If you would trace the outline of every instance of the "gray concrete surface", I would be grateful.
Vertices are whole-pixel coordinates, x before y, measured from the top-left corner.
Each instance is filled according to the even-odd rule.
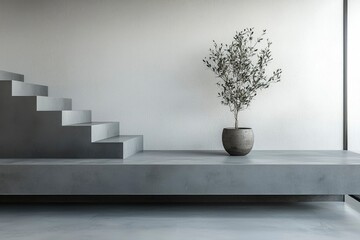
[[[12,96],[48,96],[48,88],[49,87],[40,85],[34,84],[26,83],[18,81],[11,81],[12,89]]]
[[[262,240],[266,239],[287,240],[351,240],[358,239],[360,235],[360,215],[344,203],[323,202],[323,203],[270,204],[214,205],[0,205],[0,239],[13,240],[46,240],[50,239],[63,240],[93,240],[113,240],[117,239],[126,240],[182,240],[186,239],[203,240]]]
[[[232,157],[221,151],[146,151],[123,160],[107,159],[0,159],[0,194],[7,195],[333,195],[360,194],[360,154],[344,151],[254,151],[244,157]]]
[[[344,202],[350,207],[359,213],[360,213],[360,203],[358,198],[356,197],[358,196],[353,195],[349,196],[351,195],[345,195],[344,198]]]
[[[117,122],[92,122],[88,123],[81,123],[68,126],[71,127],[81,127],[90,128],[91,130],[91,141],[94,142],[100,141],[106,139],[110,140],[110,139],[119,135],[119,123]]]
[[[62,114],[62,124],[63,126],[76,124],[83,123],[87,123],[92,122],[92,114],[90,110],[74,110],[66,111],[66,110],[61,112]]]
[[[0,80],[11,80],[20,81],[24,81],[24,75],[10,72],[6,71],[0,70]]]
[[[54,98],[45,96],[27,97],[21,96],[23,97],[18,97],[26,100],[24,101],[34,101],[36,105],[36,110],[39,111],[57,111],[68,110],[72,110],[72,99],[64,98]]]

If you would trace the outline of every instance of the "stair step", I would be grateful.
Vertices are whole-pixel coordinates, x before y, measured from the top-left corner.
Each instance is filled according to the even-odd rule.
[[[92,122],[92,115],[90,110],[72,110],[72,100],[67,98],[58,98],[48,97],[48,87],[43,85],[24,83],[24,75],[4,71],[0,71],[0,121],[1,125],[7,124],[0,136],[0,156],[4,157],[19,158],[32,158],[36,157],[45,158],[106,158],[123,159],[143,150],[143,136],[135,135],[119,135],[119,122]],[[15,110],[9,113],[9,109]]]
[[[77,111],[73,110],[64,110],[66,111],[62,111],[62,126],[71,125],[83,123],[87,123],[91,122],[91,115],[92,115],[90,110],[79,110]]]
[[[137,153],[141,151],[143,151],[143,136],[141,135],[120,135],[113,137],[109,138],[98,141],[95,143],[106,144],[121,144],[122,146],[123,151],[122,158],[126,158]]]
[[[12,96],[48,96],[48,87],[46,86],[34,84],[26,83],[18,81],[11,81],[12,87]]]
[[[71,110],[72,108],[72,101],[71,99],[63,98],[54,98],[48,97],[38,96],[36,97],[37,107],[37,111],[52,111]]]
[[[105,139],[117,136],[119,135],[119,123],[117,122],[92,122],[88,123],[83,123],[71,125],[67,125],[70,127],[90,127],[91,129],[91,141],[94,142]]]
[[[5,71],[0,70],[0,80],[7,80],[22,81],[23,83],[24,79],[24,75],[19,74]]]
[[[96,143],[121,143],[135,139],[139,139],[143,137],[142,135],[119,135],[114,137],[113,137],[97,141]]]

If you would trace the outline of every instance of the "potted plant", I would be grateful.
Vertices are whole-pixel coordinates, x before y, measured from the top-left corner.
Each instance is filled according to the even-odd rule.
[[[254,28],[247,28],[237,33],[230,44],[218,44],[213,40],[214,47],[209,49],[210,53],[209,57],[204,58],[203,61],[207,67],[211,69],[220,80],[217,83],[220,89],[218,95],[221,99],[221,103],[229,107],[234,116],[235,124],[234,128],[223,128],[222,140],[225,150],[231,155],[238,155],[243,156],[249,153],[253,147],[254,137],[252,129],[250,128],[239,127],[238,120],[239,111],[246,109],[257,94],[258,90],[264,89],[269,87],[271,83],[280,82],[282,70],[278,69],[268,77],[266,71],[269,63],[273,60],[270,49],[272,43],[268,39],[264,42],[264,37],[266,34],[266,29],[257,37],[254,36]]]

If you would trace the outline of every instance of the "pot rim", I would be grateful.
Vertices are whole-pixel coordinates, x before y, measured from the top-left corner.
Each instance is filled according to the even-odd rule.
[[[236,129],[233,127],[226,127],[228,128],[224,128],[224,130],[252,130],[252,128],[246,127],[240,127]]]

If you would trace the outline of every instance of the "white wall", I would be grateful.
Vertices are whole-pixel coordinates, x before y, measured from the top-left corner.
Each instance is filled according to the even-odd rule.
[[[342,149],[342,0],[142,0],[97,0],[0,0],[0,69],[24,73],[27,81],[49,85],[51,96],[72,97],[75,109],[93,109],[94,120],[111,120],[120,121],[123,134],[145,134],[145,149],[221,149],[221,128],[233,125],[232,115],[217,97],[216,78],[201,62],[213,40],[228,42],[237,30],[253,26],[260,30],[266,28],[273,43],[273,53],[275,60],[271,68],[283,68],[283,81],[260,93],[249,109],[240,114],[241,126],[251,126],[255,131],[255,149]]]
[[[359,44],[360,40],[360,0],[349,0],[348,25],[348,109],[349,146],[349,150],[353,151],[360,152],[360,87],[360,77],[359,73],[360,63],[359,59],[360,53],[360,48]]]

